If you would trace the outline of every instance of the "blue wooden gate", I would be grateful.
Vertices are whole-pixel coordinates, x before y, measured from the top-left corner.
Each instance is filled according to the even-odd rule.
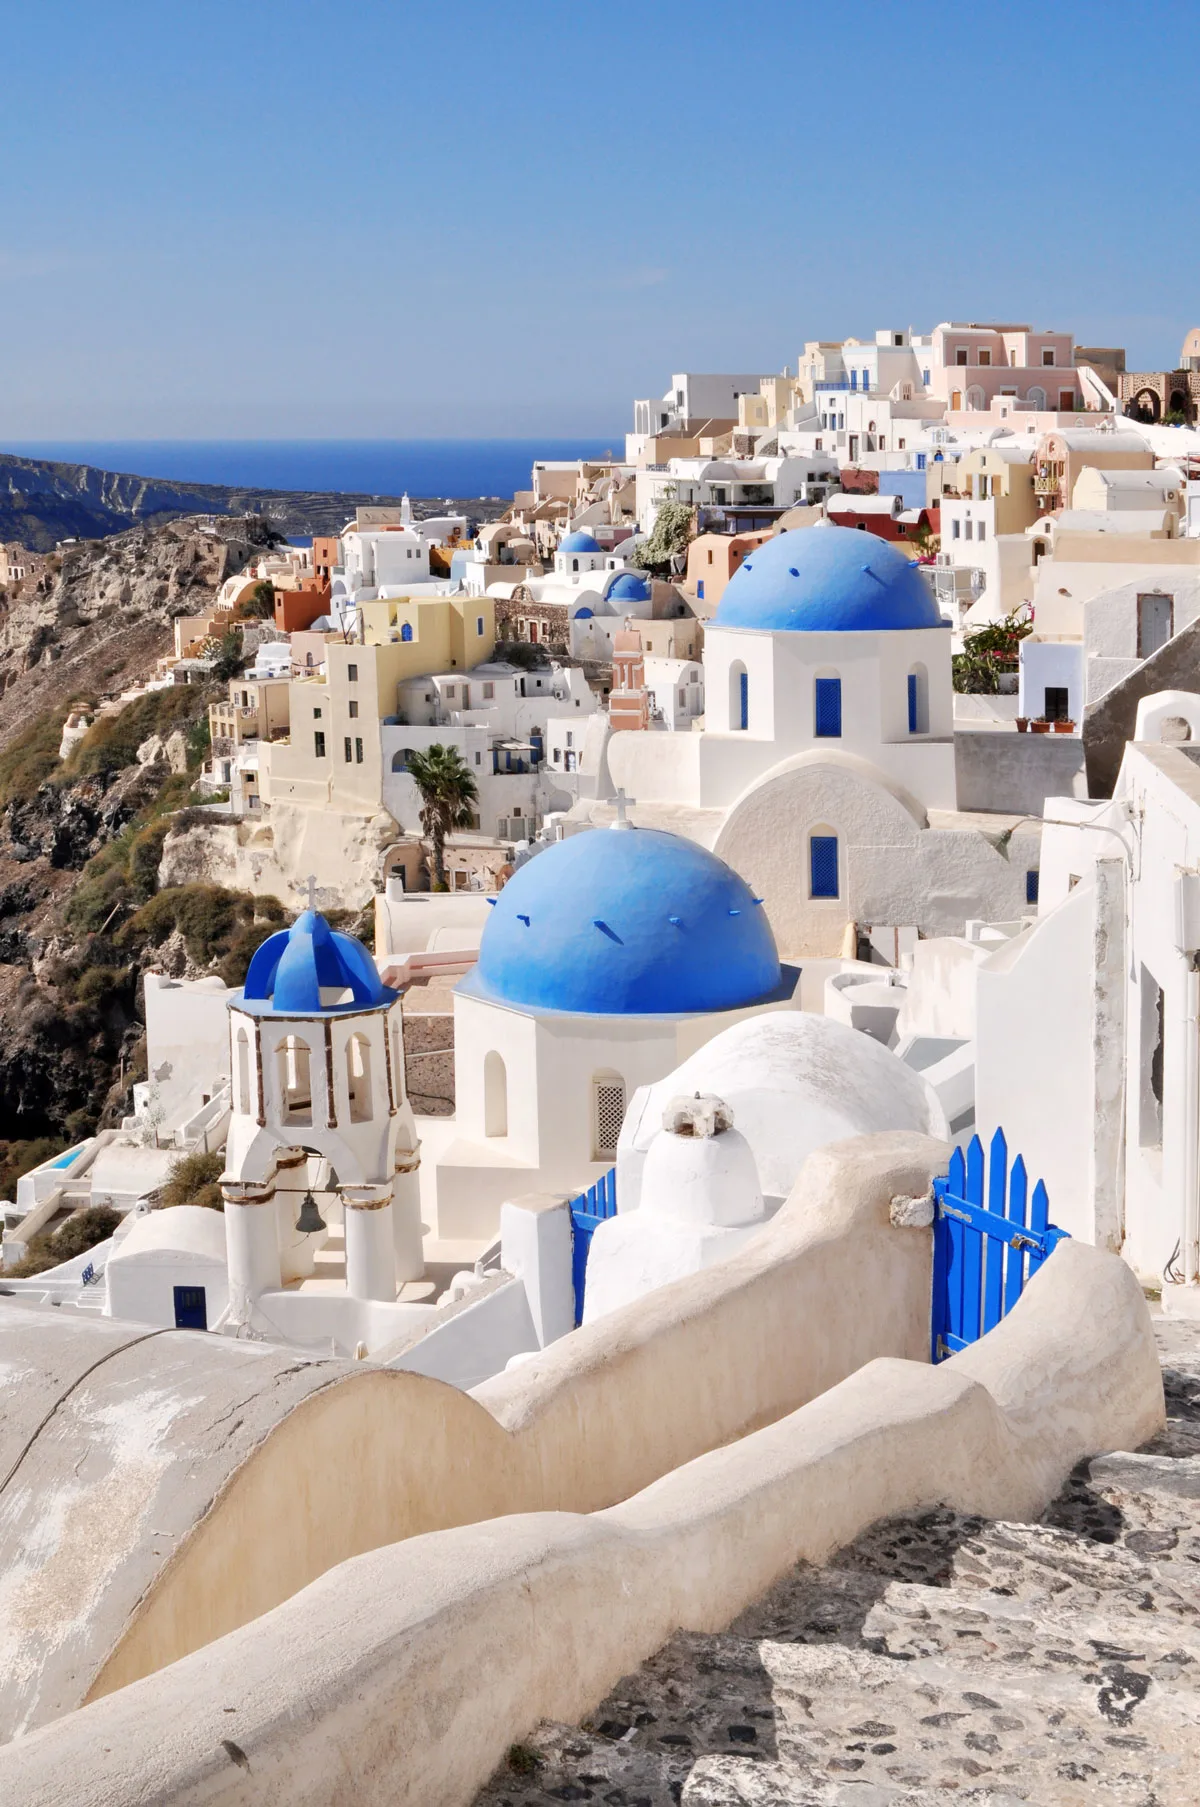
[[[965,1160],[961,1149],[954,1149],[947,1177],[934,1179],[935,1206],[931,1338],[932,1360],[936,1363],[977,1341],[1013,1308],[1027,1281],[1067,1234],[1048,1223],[1048,1198],[1043,1181],[1038,1181],[1029,1199],[1026,1166],[1019,1154],[1009,1174],[1007,1145],[1002,1129],[996,1129],[987,1163],[979,1136],[972,1137]]]
[[[610,1169],[585,1192],[571,1200],[570,1207],[572,1234],[572,1272],[576,1326],[582,1323],[586,1270],[592,1236],[600,1223],[616,1214],[616,1167]]]

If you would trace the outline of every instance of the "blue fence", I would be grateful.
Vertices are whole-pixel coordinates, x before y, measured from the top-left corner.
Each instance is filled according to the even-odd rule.
[[[586,1270],[592,1236],[600,1223],[616,1214],[616,1167],[610,1169],[586,1191],[576,1196],[570,1203],[572,1234],[572,1273],[576,1325],[582,1323]]]
[[[1019,1155],[1009,1173],[1007,1144],[1002,1129],[996,1129],[986,1162],[979,1136],[972,1137],[965,1159],[960,1148],[953,1152],[947,1177],[934,1180],[935,1206],[931,1335],[932,1359],[935,1363],[972,1344],[1001,1321],[1019,1298],[1028,1278],[1042,1265],[1066,1233],[1048,1223],[1049,1202],[1044,1182],[1038,1180],[1030,1199],[1025,1164]]]

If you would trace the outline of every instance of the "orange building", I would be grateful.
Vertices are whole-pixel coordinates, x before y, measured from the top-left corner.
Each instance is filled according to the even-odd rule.
[[[745,558],[767,538],[772,537],[771,531],[730,535],[708,532],[697,535],[689,545],[686,584],[696,597],[697,613],[703,619],[709,619],[720,601],[726,586]]]
[[[300,631],[308,628],[320,616],[328,613],[331,596],[330,579],[314,575],[303,579],[294,590],[275,590],[275,625],[285,632]]]
[[[645,682],[644,656],[640,633],[628,625],[615,633],[613,643],[613,682],[608,702],[611,731],[647,729],[649,721],[649,710]]]
[[[314,575],[329,583],[334,568],[338,563],[338,554],[339,542],[337,536],[314,536],[312,544],[312,558]]]

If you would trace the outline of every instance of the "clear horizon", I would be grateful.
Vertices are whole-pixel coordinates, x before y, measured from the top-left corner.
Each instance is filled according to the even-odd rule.
[[[800,0],[763,0],[745,43],[711,0],[613,1],[600,20],[533,0],[518,32],[498,6],[467,0],[450,14],[384,0],[261,0],[252,17],[230,0],[165,10],[147,0],[46,0],[6,18],[6,95],[0,137],[10,171],[0,295],[7,348],[0,442],[594,438],[625,431],[635,395],[661,395],[674,370],[793,369],[802,342],[955,318],[1018,318],[1126,349],[1131,369],[1171,366],[1200,311],[1200,251],[1184,229],[1191,121],[1185,104],[1148,106],[1114,83],[1122,69],[1190,66],[1200,50],[1200,11],[1177,0],[1010,9],[975,18],[946,3],[862,4],[835,17]]]

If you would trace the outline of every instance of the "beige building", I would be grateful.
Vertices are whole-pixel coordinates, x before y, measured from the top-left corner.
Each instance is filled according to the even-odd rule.
[[[398,679],[454,669],[468,669],[491,658],[495,644],[494,600],[488,596],[427,596],[415,595],[359,600],[358,607],[359,630],[366,644],[399,648]]]
[[[978,448],[968,453],[953,466],[953,484],[960,497],[976,502],[990,501],[993,535],[1021,533],[1037,519],[1038,511],[1034,490],[1032,449],[992,445]]]
[[[381,728],[386,719],[400,715],[399,687],[404,680],[446,671],[470,669],[490,658],[496,641],[491,598],[456,597],[371,599],[359,605],[364,644],[331,637],[324,644],[325,669],[293,677],[289,684],[290,738],[263,746],[259,780],[264,801],[292,803],[355,815],[372,815],[382,807],[383,785]]]
[[[230,680],[228,700],[210,705],[209,712],[210,734],[214,755],[226,755],[251,740],[268,741],[288,731],[290,679],[284,677],[254,680],[242,677]]]
[[[1108,470],[1153,470],[1154,455],[1144,438],[1134,431],[1120,430],[1080,429],[1054,429],[1039,438],[1035,455],[1034,488],[1040,513],[1052,512],[1068,506],[1081,471],[1087,467]]]

